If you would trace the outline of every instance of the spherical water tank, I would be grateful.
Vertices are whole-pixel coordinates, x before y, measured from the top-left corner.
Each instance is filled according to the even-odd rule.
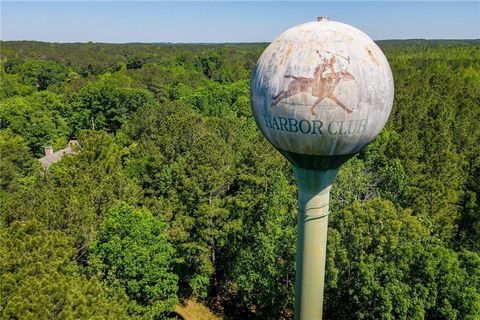
[[[336,168],[347,159],[362,149],[376,137],[385,125],[392,107],[394,90],[392,73],[386,58],[380,49],[366,34],[351,26],[320,17],[317,21],[305,23],[294,27],[283,33],[268,46],[259,59],[253,74],[251,84],[251,99],[256,122],[267,139],[295,165],[309,169],[327,169]]]

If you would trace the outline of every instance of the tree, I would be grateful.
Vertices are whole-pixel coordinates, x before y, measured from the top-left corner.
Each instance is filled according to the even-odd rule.
[[[166,222],[162,230],[175,250],[168,260],[178,278],[178,295],[182,298],[201,298],[231,318],[292,318],[295,223],[295,188],[290,164],[260,134],[253,119],[249,98],[249,76],[266,44],[216,44],[212,45],[164,44],[59,44],[24,41],[2,41],[0,79],[0,202],[1,226],[10,234],[17,223],[40,223],[46,239],[54,234],[70,239],[75,263],[71,263],[80,286],[98,287],[99,302],[114,297],[117,288],[132,281],[115,279],[118,269],[101,266],[102,281],[79,276],[88,266],[89,246],[95,241],[100,246],[99,233],[110,211],[121,202],[137,208],[146,207],[156,219]],[[327,319],[478,319],[480,231],[480,125],[480,53],[478,40],[444,41],[379,41],[392,67],[396,90],[393,110],[386,127],[370,146],[341,167],[331,191],[325,310]],[[69,137],[79,137],[74,154],[66,155],[45,172],[35,168],[44,144],[52,144],[55,149],[64,147]],[[68,284],[63,287],[50,284],[61,276],[41,275],[41,283],[29,278],[36,290],[46,287],[53,298],[64,294],[63,288],[78,288]],[[130,314],[136,305],[149,310],[148,289],[130,297]],[[7,248],[22,252],[22,241]],[[48,265],[46,254],[34,264]],[[30,294],[11,295],[30,302]],[[103,253],[108,242],[102,237]],[[80,318],[89,318],[88,314],[78,314]]]
[[[88,255],[88,268],[91,273],[96,275],[111,288],[124,288],[129,298],[129,313],[140,316],[144,319],[157,319],[174,310],[177,300],[177,277],[172,271],[172,258],[174,254],[174,249],[168,242],[168,238],[165,232],[166,224],[154,216],[147,209],[138,209],[121,203],[110,210],[101,227],[98,240],[94,241],[90,247]]]
[[[114,291],[105,289],[95,277],[89,278],[83,276],[75,262],[76,251],[73,245],[73,239],[58,231],[48,231],[39,223],[35,221],[18,221],[6,228],[0,229],[0,316],[5,319],[127,319],[126,297],[122,290]]]
[[[141,106],[156,104],[154,97],[149,91],[143,89],[124,87],[108,81],[112,77],[104,77],[104,81],[95,82],[87,85],[74,94],[70,102],[73,112],[73,116],[71,120],[71,126],[76,134],[82,129],[105,130],[112,132],[116,132],[126,122],[130,115]]]
[[[190,105],[205,115],[214,116],[227,116],[228,114],[251,115],[251,111],[250,108],[245,108],[244,99],[249,97],[249,83],[246,81],[239,81],[231,84],[220,84],[213,82],[206,82],[193,92],[184,96],[180,97],[180,100]]]
[[[120,200],[133,204],[139,203],[142,199],[138,187],[123,173],[123,159],[128,151],[117,144],[112,136],[104,132],[90,132],[86,131],[80,137],[80,145],[76,146],[75,154],[64,155],[61,160],[50,167],[48,172],[32,176],[32,182],[10,196],[7,204],[0,209],[4,219],[9,222],[16,220],[33,219],[39,220],[51,230],[60,230],[72,237],[80,251],[84,252],[89,243],[95,239],[100,225],[106,213]]]
[[[18,73],[21,75],[23,83],[34,86],[40,91],[45,90],[51,85],[55,84],[59,84],[66,80],[68,71],[66,67],[51,61],[34,60],[30,60],[18,66]]]
[[[69,133],[69,129],[65,120],[60,113],[53,108],[50,109],[51,104],[41,104],[45,101],[38,96],[34,95],[27,98],[21,97],[14,97],[0,101],[0,118],[2,118],[0,125],[0,129],[9,128],[15,133],[20,135],[27,141],[32,152],[38,156],[42,155],[43,147],[47,145],[51,145],[55,148],[61,148],[65,146]],[[54,94],[49,94],[52,104],[56,104],[60,103]]]
[[[22,83],[19,74],[7,74],[1,67],[0,72],[0,99],[8,98],[12,97],[16,95],[28,95],[36,91],[36,87],[28,85]]]
[[[241,302],[253,305],[253,309],[258,317],[266,319],[279,319],[285,317],[292,317],[294,291],[295,271],[296,233],[296,201],[294,189],[281,172],[277,172],[265,197],[265,202],[262,209],[244,225],[245,231],[244,240],[234,246],[238,251],[228,278],[230,294],[236,295]]]
[[[22,179],[33,173],[36,164],[33,160],[29,151],[28,145],[22,137],[13,133],[11,129],[0,130],[0,194],[3,192],[13,192],[17,191]],[[2,199],[5,197],[0,197]]]
[[[342,211],[332,215],[328,249],[326,292],[326,319],[474,319],[480,313],[480,291],[478,287],[477,274],[466,272],[478,263],[478,254],[470,266],[464,263],[462,256],[442,246],[421,223],[409,210],[396,209],[390,202],[377,197],[363,203],[356,201]]]

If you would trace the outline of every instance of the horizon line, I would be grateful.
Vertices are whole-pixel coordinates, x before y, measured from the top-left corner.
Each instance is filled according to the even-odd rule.
[[[194,44],[201,45],[224,44],[267,44],[273,41],[243,41],[221,42],[174,42],[163,41],[145,42],[114,42],[92,41],[74,41],[70,42],[56,41],[34,40],[23,39],[17,40],[10,40],[0,39],[0,42],[34,42],[54,44],[116,44],[120,45],[135,44],[170,44],[175,45]],[[432,41],[480,41],[480,38],[389,38],[387,39],[371,39],[375,42],[380,41],[411,41],[415,40]]]

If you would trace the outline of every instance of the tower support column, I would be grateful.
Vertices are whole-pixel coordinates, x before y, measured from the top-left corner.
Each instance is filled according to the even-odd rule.
[[[295,298],[295,320],[322,320],[325,267],[330,189],[338,169],[325,170],[321,171],[304,169],[298,167],[294,167],[295,175],[298,187],[298,200],[299,204],[298,215],[297,244],[296,267]]]

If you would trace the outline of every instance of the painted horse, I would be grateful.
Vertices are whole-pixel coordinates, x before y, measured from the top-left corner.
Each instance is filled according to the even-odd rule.
[[[326,98],[328,98],[333,101],[347,113],[353,112],[335,96],[334,92],[339,83],[343,80],[350,81],[356,78],[349,72],[345,70],[337,72],[335,70],[336,59],[333,55],[330,59],[323,58],[323,62],[315,68],[313,78],[302,77],[298,77],[290,75],[286,75],[283,77],[292,79],[288,86],[287,90],[283,90],[273,97],[273,100],[271,106],[275,106],[282,100],[303,92],[308,92],[311,87],[313,97],[318,98],[311,108],[311,113],[315,115],[314,109]]]

